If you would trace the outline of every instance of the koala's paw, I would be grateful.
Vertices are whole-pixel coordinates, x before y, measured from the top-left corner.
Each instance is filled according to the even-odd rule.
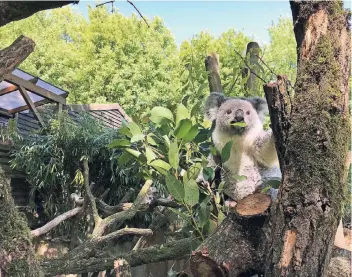
[[[210,183],[206,180],[204,178],[203,174],[199,174],[196,180],[196,183],[204,187],[209,187],[210,185]]]

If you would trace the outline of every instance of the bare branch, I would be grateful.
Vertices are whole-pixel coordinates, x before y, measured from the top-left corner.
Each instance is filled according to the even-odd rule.
[[[147,25],[149,28],[150,26],[147,21],[143,16],[139,10],[137,8],[132,2],[133,1],[127,0],[128,3],[131,4],[141,17]]]
[[[127,253],[117,253],[92,251],[96,255],[85,259],[81,257],[70,257],[69,261],[65,257],[58,259],[49,259],[41,262],[41,266],[46,276],[55,276],[61,274],[78,274],[90,272],[97,272],[112,269],[114,264],[114,261],[118,259],[124,259],[129,263],[131,267],[168,260],[184,258],[185,255],[189,254],[194,246],[199,242],[194,238],[187,238],[184,239],[150,247]]]
[[[34,230],[31,231],[31,236],[33,237],[37,237],[44,234],[48,232],[64,221],[78,214],[83,211],[83,208],[81,207],[77,207],[64,213],[58,216],[43,226]]]
[[[219,56],[215,53],[211,53],[206,57],[205,62],[205,66],[208,76],[208,80],[210,92],[221,92],[223,91],[221,83],[219,67]]]
[[[89,203],[91,208],[92,215],[96,226],[99,225],[99,224],[102,219],[100,218],[96,204],[95,198],[92,193],[91,190],[89,183],[89,170],[88,161],[85,157],[83,160],[83,169],[84,185],[86,193],[86,199]]]

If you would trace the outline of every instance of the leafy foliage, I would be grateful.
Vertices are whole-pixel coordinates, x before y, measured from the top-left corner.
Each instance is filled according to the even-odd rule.
[[[12,154],[11,166],[27,173],[28,182],[32,185],[32,193],[37,192],[37,197],[41,200],[46,218],[50,219],[71,207],[70,194],[75,192],[84,195],[83,179],[81,161],[82,157],[88,157],[90,170],[90,181],[95,183],[97,193],[102,193],[105,189],[110,188],[110,192],[105,200],[108,204],[116,205],[131,187],[139,187],[140,178],[138,174],[138,168],[117,168],[115,164],[111,162],[111,156],[115,153],[105,146],[118,136],[116,130],[107,128],[87,114],[81,114],[79,118],[80,124],[77,124],[64,112],[57,117],[51,117],[48,125],[37,133],[24,137],[21,143],[21,147]],[[65,223],[56,231],[68,233],[70,226]]]
[[[220,223],[223,217],[223,208],[215,198],[220,197],[216,187],[209,187],[196,184],[196,180],[201,170],[208,175],[210,181],[215,176],[212,169],[207,167],[207,156],[210,150],[210,138],[211,132],[207,123],[198,121],[191,113],[183,104],[178,104],[174,113],[169,109],[159,106],[152,109],[146,118],[137,123],[133,122],[124,125],[119,131],[125,135],[109,144],[110,148],[123,150],[118,159],[118,164],[138,163],[145,179],[152,179],[164,188],[164,196],[170,196],[183,207],[179,209],[169,208],[176,214],[185,221],[183,231],[193,230],[201,239],[210,232]],[[224,149],[224,155],[229,155],[230,149]]]

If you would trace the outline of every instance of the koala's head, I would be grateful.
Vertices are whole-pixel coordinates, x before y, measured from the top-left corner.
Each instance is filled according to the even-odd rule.
[[[205,105],[205,114],[208,119],[216,122],[216,124],[222,131],[231,133],[232,134],[240,134],[247,130],[260,126],[262,126],[265,119],[265,116],[268,111],[266,100],[258,97],[248,98],[234,98],[226,97],[221,93],[213,92],[207,99]],[[246,125],[243,127],[237,125],[239,125]]]

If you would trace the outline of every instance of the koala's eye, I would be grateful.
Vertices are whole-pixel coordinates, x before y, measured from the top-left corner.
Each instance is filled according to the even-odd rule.
[[[226,110],[228,111],[225,113],[230,114],[232,113],[232,110]]]
[[[250,111],[247,111],[246,114],[249,115],[250,115]]]

